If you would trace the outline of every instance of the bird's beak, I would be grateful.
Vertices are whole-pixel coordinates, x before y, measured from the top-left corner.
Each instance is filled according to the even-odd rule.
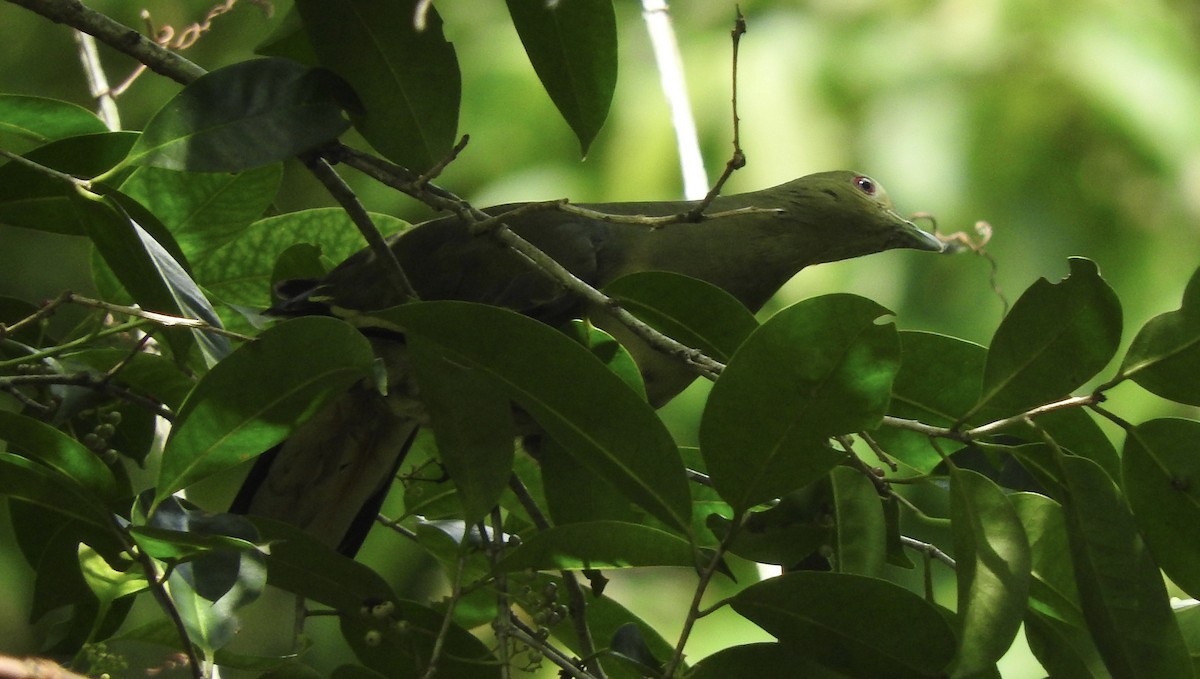
[[[919,228],[912,222],[902,219],[903,225],[897,230],[893,247],[935,252],[940,253],[944,251],[946,245],[934,235]]]

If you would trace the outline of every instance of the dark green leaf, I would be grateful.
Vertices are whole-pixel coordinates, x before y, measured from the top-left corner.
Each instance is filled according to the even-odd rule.
[[[776,637],[782,644],[831,668],[854,676],[877,677],[939,677],[956,652],[954,634],[935,608],[916,595],[890,582],[855,575],[801,570],[752,585],[730,599],[734,609]]]
[[[7,411],[0,410],[0,439],[8,442],[10,451],[20,451],[27,457],[45,464],[97,498],[108,501],[116,500],[117,484],[111,471],[97,455],[66,434],[48,425],[23,415]]]
[[[121,186],[121,191],[144,206],[157,217],[171,233],[186,257],[193,262],[234,238],[261,215],[273,199],[282,177],[282,165],[275,164],[239,173],[207,173],[183,172],[155,167],[138,167]]]
[[[73,205],[73,199],[77,194],[75,188],[67,182],[47,176],[20,163],[11,161],[0,167],[0,223],[56,233],[86,235],[80,215]],[[90,178],[109,170],[123,159],[138,138],[134,132],[113,132],[67,138],[30,151],[24,157],[42,165],[77,177]]]
[[[198,172],[238,172],[283,160],[335,138],[348,128],[339,99],[344,100],[343,86],[328,73],[287,60],[270,58],[240,62],[208,73],[188,85],[154,115],[126,159],[127,163]]]
[[[782,643],[756,643],[725,648],[699,661],[688,675],[687,679],[729,679],[737,677],[753,677],[757,679],[794,679],[801,676],[807,679],[847,679],[847,675],[835,671],[817,663],[812,659]]]
[[[514,455],[514,429],[511,405],[505,393],[488,374],[476,368],[459,365],[439,351],[436,346],[417,335],[408,338],[410,365],[418,384],[422,400],[427,409],[442,463],[455,483],[464,512],[463,518],[469,525],[481,521],[497,503],[508,484]]]
[[[608,112],[617,78],[617,34],[612,0],[574,0],[570,2],[547,3],[540,0],[506,0],[510,15],[531,62],[545,89],[580,141],[582,154],[586,155],[590,144],[602,126]]]
[[[1083,628],[1085,624],[1072,568],[1071,556],[1062,506],[1047,497],[1033,493],[1016,493],[1009,496],[1027,534],[1031,551],[1031,575],[1029,607],[1034,611],[1055,617],[1075,627]]]
[[[94,495],[74,481],[58,472],[20,456],[9,453],[0,453],[0,495],[22,500],[82,521],[93,527],[106,531],[112,531],[111,514]]]
[[[958,592],[957,609],[960,625],[960,645],[952,677],[969,677],[991,668],[1005,654],[1019,630],[1026,606],[1030,585],[1031,551],[1024,529],[1017,514],[1003,491],[984,476],[968,470],[950,467],[951,524],[954,540]]]
[[[1123,486],[1127,499],[1147,544],[1156,560],[1174,583],[1194,597],[1200,597],[1200,457],[1197,453],[1197,443],[1200,439],[1200,422],[1180,419],[1157,419],[1142,424],[1128,432],[1122,457],[1123,467]]]
[[[530,568],[541,570],[611,569],[650,566],[675,566],[694,567],[695,560],[691,544],[677,536],[650,526],[609,521],[597,521],[553,527],[536,533],[500,562],[499,568],[510,572]]]
[[[836,514],[836,542],[834,548],[834,567],[837,572],[877,577],[881,575],[886,556],[884,519],[881,499],[873,483],[860,472],[849,467],[839,466],[831,470],[831,477],[834,505]]]
[[[1144,388],[1162,397],[1192,405],[1200,405],[1200,380],[1195,379],[1200,373],[1200,269],[1196,269],[1186,288],[1180,309],[1159,315],[1147,322],[1135,337],[1121,365],[1120,376],[1132,379]]]
[[[1059,459],[1065,486],[1064,507],[1075,576],[1087,625],[1108,668],[1114,677],[1151,677],[1167,679],[1193,676],[1188,652],[1172,615],[1161,575],[1138,531],[1134,520],[1112,480],[1091,460],[1060,454]]]
[[[163,356],[140,352],[131,355],[127,350],[112,348],[96,348],[73,353],[63,360],[66,365],[102,372],[106,372],[120,365],[115,379],[139,393],[159,401],[171,409],[176,410],[194,385],[195,380],[184,373],[177,364]]]
[[[461,92],[460,72],[453,46],[443,38],[442,20],[432,5],[421,8],[426,23],[421,31],[414,27],[417,1],[349,0],[333,3],[322,0],[299,0],[296,4],[320,63],[346,80],[356,92],[364,110],[351,114],[356,128],[376,150],[389,159],[415,171],[423,171],[448,157],[455,142]]]
[[[723,290],[706,282],[679,274],[657,271],[645,271],[624,276],[605,287],[605,292],[620,302],[622,306],[656,329],[690,347],[698,349],[718,361],[727,362],[737,349],[758,326],[754,316],[735,298]]]
[[[485,305],[457,302],[426,302],[409,304],[373,314],[376,320],[424,337],[463,364],[487,371],[505,387],[510,397],[528,413],[568,452],[668,526],[687,533],[690,527],[691,505],[684,468],[673,440],[652,409],[587,350],[546,325],[507,310]],[[480,332],[486,330],[488,341],[480,341]]]
[[[630,352],[609,333],[593,325],[589,321],[576,319],[569,322],[562,330],[586,348],[632,389],[645,397],[645,386],[637,365]]]
[[[84,221],[85,230],[111,271],[140,306],[147,309],[203,321],[212,327],[221,328],[221,321],[202,291],[189,274],[186,260],[170,235],[160,223],[136,203],[112,192],[103,203],[81,198],[77,201],[80,209],[89,212],[89,218]],[[195,329],[189,331],[210,365],[229,353],[229,342],[225,337]],[[186,356],[189,345],[185,340],[187,331],[168,329],[164,332],[178,359]]]
[[[612,637],[609,647],[612,653],[637,668],[644,674],[650,676],[660,675],[663,661],[654,656],[643,637],[640,627],[634,623],[627,623],[618,629]]]
[[[1025,620],[1025,633],[1030,649],[1050,677],[1067,677],[1083,679],[1102,679],[1110,677],[1094,644],[1085,631],[1034,610],[1028,610]]]
[[[159,500],[199,479],[239,464],[271,447],[354,382],[370,374],[374,356],[366,339],[349,325],[329,317],[306,317],[285,321],[263,332],[257,341],[242,345],[203,377],[181,407],[164,450],[157,489]]]
[[[104,123],[93,113],[77,105],[68,102],[46,98],[13,94],[1,94],[0,99],[0,133],[16,135],[40,144],[75,136],[108,132]]]
[[[711,391],[700,427],[700,442],[715,489],[738,511],[782,495],[823,475],[845,456],[824,446],[827,437],[877,427],[888,404],[893,377],[899,366],[899,343],[894,325],[875,323],[887,310],[868,299],[839,293],[807,300],[781,311],[756,330],[739,349]]]
[[[644,514],[621,492],[611,483],[595,474],[592,469],[567,451],[553,439],[548,437],[525,438],[524,444],[526,448],[534,451],[538,459],[544,493],[545,507],[554,524],[558,525],[599,520],[611,520],[627,522],[636,522],[644,519]]]
[[[998,328],[988,352],[981,397],[972,413],[987,407],[1011,414],[1065,395],[1087,382],[1112,359],[1120,340],[1122,321],[1120,304],[1114,292],[1101,277],[1094,262],[1082,258],[1070,258],[1070,276],[1055,285],[1041,278],[1023,294]]]
[[[922,332],[903,331],[899,333],[901,347],[901,365],[893,384],[891,401],[888,414],[900,418],[917,420],[929,425],[948,427],[959,421],[970,409],[978,397],[987,350],[979,345],[948,336]],[[882,427],[872,434],[888,454],[919,473],[930,473],[943,459],[930,443],[928,436],[914,431],[892,427]],[[941,441],[944,452],[952,452],[954,448],[949,441]]]
[[[791,567],[799,563],[819,548],[833,543],[836,539],[833,529],[836,519],[834,512],[831,483],[828,476],[785,495],[772,507],[763,511],[752,512],[747,516],[729,548],[732,553],[753,561]],[[719,515],[708,516],[708,525],[716,536],[723,539],[731,528],[731,521]]]

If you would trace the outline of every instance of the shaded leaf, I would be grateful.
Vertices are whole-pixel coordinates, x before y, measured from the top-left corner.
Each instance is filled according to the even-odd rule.
[[[1084,384],[1110,361],[1120,340],[1122,321],[1120,304],[1114,292],[1101,277],[1094,262],[1078,257],[1069,259],[1071,274],[1056,285],[1040,278],[1018,300],[995,333],[987,356],[981,398],[972,413],[986,406],[1011,414],[1065,395]]]
[[[323,404],[368,374],[375,358],[366,339],[349,325],[329,317],[305,317],[285,321],[263,332],[256,341],[242,345],[202,378],[180,409],[164,449],[157,489],[159,500],[200,479],[248,460],[282,440],[297,426],[317,412]]]
[[[834,567],[838,572],[877,577],[881,575],[886,558],[884,517],[881,499],[873,483],[860,472],[849,467],[839,466],[830,471],[836,519],[836,542],[834,548]]]
[[[1200,458],[1197,454],[1197,442],[1200,438],[1200,422],[1181,419],[1156,419],[1142,424],[1128,432],[1122,457],[1123,469],[1123,486],[1128,502],[1148,547],[1158,563],[1174,583],[1194,597],[1200,597],[1200,469]]]
[[[645,399],[645,388],[640,371],[630,352],[609,333],[593,325],[587,320],[574,319],[561,329],[571,336],[600,360],[615,374],[632,389]]]
[[[688,679],[728,679],[732,677],[753,677],[757,679],[794,679],[799,676],[808,679],[846,679],[847,675],[821,665],[805,655],[790,648],[787,644],[762,642],[725,648],[699,661],[688,675]]]
[[[351,84],[361,103],[362,111],[351,112],[355,127],[381,155],[416,172],[426,170],[449,155],[456,139],[461,89],[461,79],[454,47],[443,37],[441,17],[432,6],[421,8],[426,21],[422,31],[414,27],[417,1],[349,0],[333,3],[322,0],[299,0],[296,4],[319,62]]]
[[[603,124],[608,112],[617,78],[617,36],[615,15],[612,0],[573,0],[569,2],[546,3],[542,0],[506,0],[510,15],[531,62],[546,91],[579,140],[582,154],[586,155],[590,145]]]
[[[1009,497],[1026,532],[1031,548],[1031,575],[1029,609],[1054,617],[1077,628],[1083,628],[1085,624],[1072,568],[1064,514],[1061,506],[1047,497],[1033,493],[1014,493]]]
[[[1196,269],[1187,285],[1180,309],[1157,316],[1146,323],[1134,338],[1121,365],[1119,375],[1133,380],[1146,389],[1162,397],[1192,405],[1200,405],[1200,382],[1194,377],[1200,374],[1200,269]]]
[[[595,521],[552,527],[534,534],[500,562],[499,568],[509,572],[530,568],[541,570],[609,569],[648,566],[676,566],[693,567],[696,563],[690,543],[672,534],[650,526],[610,521]]]
[[[112,531],[111,514],[98,499],[85,488],[58,472],[20,456],[9,453],[0,453],[0,495],[22,500],[82,521],[92,527],[107,531]]]
[[[1168,678],[1193,676],[1188,653],[1170,609],[1162,577],[1138,531],[1134,520],[1112,480],[1093,461],[1061,454],[1058,460],[1065,481],[1064,508],[1075,576],[1087,625],[1108,669],[1114,677],[1145,677]]]
[[[1105,668],[1097,650],[1085,631],[1034,610],[1028,610],[1025,620],[1025,634],[1031,651],[1051,677],[1068,677],[1084,679],[1104,679],[1110,676]]]
[[[983,368],[986,358],[986,348],[974,343],[948,336],[923,332],[901,331],[899,335],[901,347],[901,364],[894,380],[888,414],[900,418],[917,420],[929,425],[948,427],[960,421],[977,399],[980,392]],[[888,454],[919,473],[929,473],[943,460],[930,443],[928,436],[914,431],[893,427],[882,427],[872,434]],[[953,441],[940,441],[944,451],[948,453],[954,450]]]
[[[283,160],[335,138],[350,126],[342,112],[345,99],[344,86],[326,72],[283,59],[268,58],[239,62],[208,73],[189,84],[155,114],[130,152],[125,163],[199,172],[238,172]]]
[[[735,610],[773,635],[787,648],[838,671],[854,676],[921,677],[939,676],[955,654],[955,635],[934,607],[915,594],[889,582],[855,575],[801,570],[752,585],[731,598],[730,602]]]
[[[877,427],[889,402],[892,380],[899,366],[899,343],[894,325],[875,323],[887,310],[870,300],[842,293],[805,300],[778,313],[751,334],[729,363],[709,395],[700,428],[700,444],[715,488],[738,511],[782,495],[823,475],[845,456],[824,446],[827,437]]]
[[[488,374],[476,368],[459,365],[417,334],[407,339],[411,368],[419,387],[422,402],[426,406],[442,463],[455,484],[464,513],[463,518],[469,525],[481,521],[497,503],[508,484],[514,457],[514,429],[511,404],[504,391]]]
[[[734,297],[720,288],[701,280],[670,272],[646,271],[623,276],[605,287],[604,292],[620,302],[623,307],[654,328],[687,346],[698,349],[718,361],[727,362],[737,349],[758,326],[754,316]]]
[[[960,644],[952,677],[969,677],[988,670],[1005,654],[1019,630],[1026,607],[1030,583],[1031,553],[1026,534],[1018,516],[1004,492],[984,476],[968,470],[952,467],[950,471],[951,524],[954,540],[958,594],[957,605]]]
[[[413,303],[371,314],[373,319],[436,343],[446,354],[462,364],[474,366],[491,374],[508,391],[509,397],[534,418],[558,444],[656,518],[686,534],[690,528],[691,504],[684,468],[673,440],[652,409],[587,350],[544,324],[505,309],[463,302],[440,301]],[[488,330],[488,342],[480,341],[481,328]]]

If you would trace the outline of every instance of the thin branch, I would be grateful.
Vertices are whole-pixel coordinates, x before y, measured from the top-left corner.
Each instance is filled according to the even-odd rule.
[[[422,679],[433,679],[437,672],[437,666],[453,621],[455,608],[462,593],[462,579],[467,559],[467,553],[466,548],[460,545],[460,553],[457,560],[452,582],[452,586],[450,596],[442,622],[432,648],[428,666],[422,675]]]
[[[903,545],[920,552],[941,562],[953,569],[957,567],[954,559],[931,543],[923,542],[910,537],[901,535],[900,540]]]
[[[113,383],[109,375],[98,375],[87,371],[69,374],[23,375],[0,377],[0,391],[4,391],[20,398],[20,393],[16,390],[21,386],[70,386],[84,388],[115,397],[144,409],[159,417],[171,421],[175,414],[158,401],[135,392],[123,386]]]
[[[507,575],[497,567],[501,553],[504,547],[504,536],[502,519],[500,510],[498,506],[492,509],[490,517],[494,528],[486,545],[487,554],[494,576],[497,609],[496,618],[493,622],[493,629],[497,639],[497,649],[502,679],[509,679],[511,675],[510,661],[508,652],[509,638],[513,631],[508,588]],[[487,533],[481,523],[481,533],[486,535]]]
[[[378,514],[376,518],[377,523],[415,542],[419,540],[416,533],[401,524],[399,519],[391,519],[382,514]]]
[[[94,37],[79,30],[74,30],[73,36],[79,48],[79,56],[91,96],[96,100],[98,108],[97,114],[109,130],[114,131],[121,129],[120,114],[99,57],[96,41]]]
[[[200,661],[185,624],[170,595],[166,588],[164,573],[160,570],[156,561],[130,540],[122,527],[114,526],[126,552],[142,565],[150,591],[170,620],[182,643],[182,651],[186,656],[194,679],[204,679],[204,667]]]
[[[1087,395],[1068,398],[1036,407],[1016,415],[963,431],[963,435],[972,440],[982,437],[1044,414],[1060,410],[1085,406],[1093,406],[1105,400],[1104,394],[1094,393]]]
[[[719,178],[700,202],[688,215],[698,217],[712,202],[719,194],[725,184],[735,171],[745,166],[746,158],[743,150],[740,145],[740,120],[737,101],[738,87],[737,75],[738,71],[738,59],[741,36],[745,34],[747,28],[745,18],[739,7],[737,11],[734,27],[731,31],[732,53],[731,103],[732,109],[732,136],[733,152]]]
[[[724,555],[739,532],[747,514],[742,514],[735,517],[726,536],[718,545],[711,559],[699,573],[699,578],[683,627],[671,658],[664,668],[662,676],[666,679],[672,679],[682,663],[687,642],[697,620],[712,610],[701,613],[701,605],[708,586],[722,564]]]
[[[560,573],[565,585],[568,597],[568,608],[580,646],[580,652],[583,657],[588,659],[589,668],[598,679],[605,679],[606,675],[598,659],[595,644],[586,615],[587,606],[585,593],[574,572],[564,570]],[[550,523],[534,500],[528,489],[516,474],[511,474],[509,482],[509,487],[540,531],[550,529]]]
[[[417,300],[418,295],[407,277],[394,253],[351,188],[324,158],[314,155],[305,155],[304,161],[307,168],[323,185],[330,194],[343,208],[366,241],[393,287],[399,292],[403,300]]]
[[[899,465],[884,451],[882,447],[869,432],[864,431],[858,433],[859,438],[864,441],[876,456],[879,461],[887,466],[894,473],[899,471]]]
[[[564,654],[557,648],[547,642],[510,612],[509,617],[509,634],[515,639],[541,652],[544,657],[559,668],[569,676],[578,679],[598,679],[600,678],[578,666],[574,660]]]
[[[194,329],[245,341],[256,341],[257,338],[210,325],[202,320],[165,314],[146,310],[136,307],[117,304],[94,299],[71,293],[67,293],[67,302],[104,310],[110,312],[142,319],[164,327],[178,327]]]

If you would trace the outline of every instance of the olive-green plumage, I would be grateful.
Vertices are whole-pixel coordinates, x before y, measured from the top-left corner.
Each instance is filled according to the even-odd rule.
[[[851,171],[817,173],[757,192],[717,197],[706,213],[756,207],[753,212],[693,223],[676,223],[658,228],[585,218],[552,210],[514,216],[506,225],[592,286],[601,287],[627,273],[655,270],[673,272],[699,278],[726,290],[755,312],[787,281],[804,267],[899,248],[942,251],[942,243],[897,214],[883,188],[868,177]],[[553,324],[586,314],[629,347],[645,377],[651,404],[660,405],[684,388],[694,377],[681,364],[644,346],[628,329],[585,307],[557,283],[520,260],[520,256],[487,235],[472,235],[467,224],[455,216],[423,223],[391,239],[390,246],[420,297],[426,300],[462,300],[505,306]],[[274,313],[287,315],[381,309],[405,301],[395,288],[387,284],[373,253],[365,250],[348,259],[319,281],[292,281],[285,288],[291,296],[272,308]],[[688,212],[696,203],[667,201],[584,205],[594,210],[611,214],[661,216]],[[354,457],[355,433],[347,430],[341,457]],[[280,457],[305,436],[303,427],[282,448]],[[289,493],[299,493],[304,484],[289,476]],[[486,210],[494,215],[511,211],[520,205],[508,205]],[[244,488],[238,501],[254,499],[252,489]],[[263,501],[240,506],[258,514]],[[333,448],[323,430],[320,449]],[[386,491],[390,475],[375,481]],[[343,552],[358,548],[341,541]],[[270,512],[286,519],[289,510]],[[267,484],[280,473],[272,470],[267,477]]]

